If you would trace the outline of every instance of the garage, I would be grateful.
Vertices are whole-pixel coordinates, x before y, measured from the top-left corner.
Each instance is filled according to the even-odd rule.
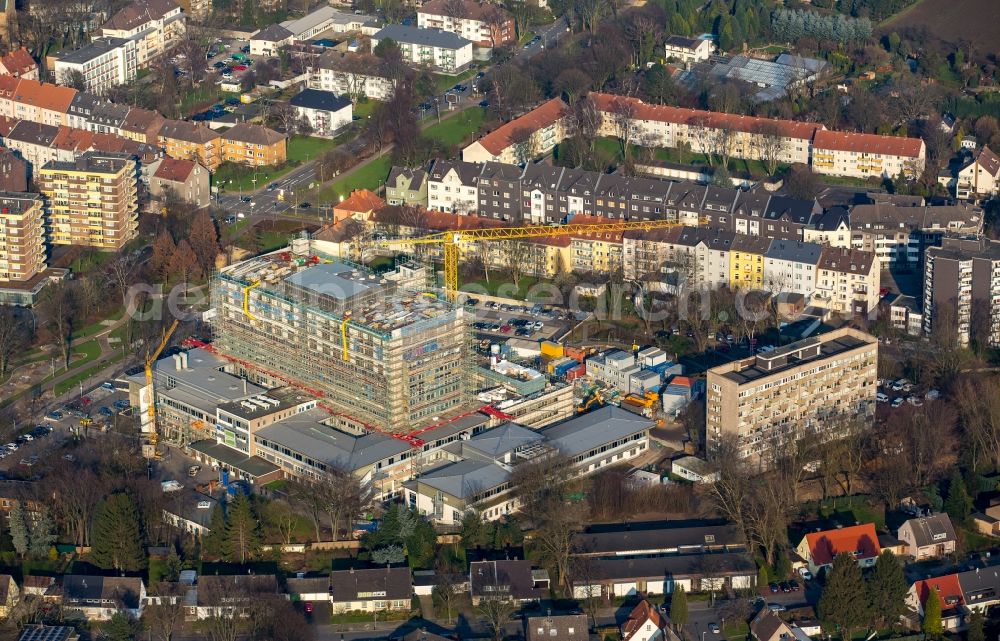
[[[665,581],[661,579],[662,580],[650,580],[646,582],[646,594],[664,594],[664,585]]]
[[[745,589],[750,589],[754,587],[754,577],[749,575],[742,576],[736,576],[732,577],[732,587],[734,590]]]
[[[631,596],[637,594],[637,583],[633,581],[632,582],[618,583],[614,583],[613,588],[614,596],[619,597]]]
[[[690,579],[668,579],[663,583],[666,589],[666,593],[672,593],[678,589],[682,589],[689,594],[692,590],[692,583]]]

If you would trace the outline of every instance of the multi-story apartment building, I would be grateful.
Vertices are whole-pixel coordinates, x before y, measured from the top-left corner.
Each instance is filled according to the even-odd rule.
[[[371,46],[373,51],[380,41],[390,39],[399,45],[403,55],[403,61],[411,65],[430,68],[440,72],[453,74],[462,71],[470,65],[473,59],[472,42],[451,32],[428,29],[397,24],[389,24],[371,37]]]
[[[408,204],[422,207],[426,207],[428,198],[427,193],[427,184],[428,172],[423,169],[417,169],[393,167],[385,183],[387,204],[392,205]]]
[[[462,152],[462,159],[467,162],[498,162],[512,164],[522,164],[551,152],[555,145],[567,136],[566,130],[570,127],[570,108],[559,98],[553,98],[526,114],[502,125],[485,136],[467,146]]]
[[[38,194],[0,192],[0,282],[27,281],[46,269],[44,214],[43,201]]]
[[[93,247],[105,250],[117,250],[136,236],[138,204],[137,196],[138,174],[137,163],[134,156],[123,154],[102,154],[87,151],[72,162],[48,162],[39,171],[36,180],[46,200],[48,234],[50,243]]]
[[[436,297],[422,295],[389,279],[379,280],[359,268],[340,262],[299,265],[296,257],[313,255],[312,248],[295,245],[291,260],[284,260],[279,252],[261,256],[222,269],[212,281],[213,306],[218,310],[215,322],[216,347],[224,354],[255,364],[255,376],[296,383],[324,395],[324,405],[345,416],[343,424],[364,431],[374,430],[405,434],[468,411],[465,384],[468,354],[466,328],[467,316],[463,309]]]
[[[787,120],[771,119],[647,104],[636,98],[600,93],[590,93],[590,99],[602,116],[599,134],[607,136],[628,137],[633,144],[650,147],[676,147],[683,143],[695,152],[758,160],[764,163],[811,164],[817,173],[867,178],[899,175],[916,176],[924,170],[926,147],[921,139],[829,131],[821,124]]]
[[[820,215],[814,218],[810,226],[803,230],[803,240],[843,248],[848,248],[852,246],[851,235],[851,218],[848,207],[838,205],[827,209]]]
[[[795,241],[776,240],[772,240],[768,249],[764,256],[764,288],[774,293],[800,293],[808,299],[816,290],[816,280],[822,247],[818,244]]]
[[[735,234],[730,251],[729,288],[735,290],[761,290],[764,286],[765,256],[772,241],[766,237],[741,234]]]
[[[0,78],[0,115],[50,126],[58,126],[68,124],[68,115],[70,106],[77,92],[75,89],[22,78]]]
[[[895,177],[901,174],[911,178],[919,176],[925,167],[926,147],[922,139],[847,132],[839,132],[820,129],[816,131],[812,144],[812,168],[815,173],[863,178],[874,177]]]
[[[215,171],[223,161],[223,144],[221,134],[205,126],[186,121],[168,120],[162,126],[158,134],[159,144],[164,148],[166,155],[176,159],[195,160],[211,171]]]
[[[880,265],[874,253],[860,250],[831,247],[823,247],[818,266],[818,272],[815,284],[814,301],[832,311],[845,316],[867,316],[879,303]]]
[[[56,59],[54,67],[56,82],[62,85],[73,85],[76,74],[81,77],[86,90],[102,96],[113,87],[131,82],[135,78],[138,69],[137,46],[135,41],[122,38],[104,37],[96,39],[82,48],[61,55]]]
[[[572,270],[584,274],[598,274],[602,275],[621,272],[622,266],[622,232],[594,232],[588,233],[575,234],[571,237],[570,252]],[[585,224],[598,224],[612,221],[598,217],[578,216],[574,218],[574,223]]]
[[[96,133],[107,133],[115,135],[121,135],[121,128],[127,117],[131,109],[128,104],[123,105],[105,101],[98,104],[94,109],[88,122],[87,130]]]
[[[289,105],[295,109],[299,117],[306,120],[312,129],[312,135],[322,137],[332,138],[344,127],[352,123],[353,111],[353,106],[350,98],[328,91],[313,89],[306,89],[293,96],[289,101]]]
[[[0,147],[0,191],[13,192],[25,192],[28,187],[28,163],[21,157],[8,148]]]
[[[393,72],[382,59],[370,54],[348,54],[343,52],[330,50],[319,56],[310,70],[308,87],[315,90],[329,91],[342,95],[346,95],[355,100],[366,98],[383,101],[391,99],[398,81]]]
[[[846,424],[841,420],[873,414],[877,389],[877,363],[878,343],[875,337],[849,327],[845,327],[781,347],[772,352],[734,361],[707,371],[706,430],[707,449],[710,456],[731,455],[757,460],[765,466],[771,464],[784,446],[809,433],[828,439],[838,437]],[[735,451],[729,451],[726,442],[731,442]]]
[[[816,132],[824,128],[822,124],[784,120],[779,120],[647,104],[640,99],[603,93],[590,93],[590,99],[602,116],[599,134],[619,137],[626,127],[633,144],[651,147],[676,147],[684,142],[694,152],[719,154],[726,149],[732,157],[775,161],[781,163],[809,163],[811,142]]]
[[[54,160],[69,160],[73,158],[65,158],[57,148],[53,147],[53,142],[58,134],[60,129],[56,126],[45,125],[23,120],[16,122],[12,128],[2,136],[3,143],[6,147],[17,151],[23,160],[29,164],[29,176],[37,176],[38,169],[47,162]]]
[[[482,48],[494,48],[516,40],[515,25],[511,15],[498,5],[470,0],[431,0],[421,5],[417,12],[417,26],[422,28],[437,29],[454,33]]]
[[[209,171],[195,161],[177,159],[166,157],[159,160],[149,177],[150,211],[160,212],[171,196],[181,199],[198,209],[208,206],[211,200]]]
[[[179,5],[172,0],[135,0],[115,14],[110,20],[101,27],[101,35],[107,38],[125,39],[134,42],[137,68],[142,69],[149,67],[155,60],[182,40],[186,33],[186,17]]]
[[[680,62],[689,64],[707,60],[713,51],[713,44],[711,40],[700,38],[689,38],[681,36],[673,35],[666,38],[664,49],[664,55],[667,60],[673,59]]]
[[[915,268],[920,265],[926,249],[940,243],[944,234],[978,235],[982,233],[985,215],[981,208],[969,205],[945,206],[900,206],[889,204],[856,205],[850,210],[850,247],[875,252],[882,268],[899,267]]]
[[[984,341],[994,346],[1000,345],[1000,242],[987,239],[944,238],[940,247],[931,247],[926,252],[924,268],[923,297],[923,326],[926,333],[955,333],[959,344],[967,345],[974,340]]]
[[[130,108],[126,117],[120,126],[120,135],[135,141],[154,145],[158,145],[158,135],[161,128],[166,121],[160,113],[136,107]]]
[[[35,80],[39,80],[39,70],[38,65],[25,47],[20,48],[9,51],[6,55],[0,56],[0,74]]]
[[[243,122],[222,133],[223,155],[223,161],[253,166],[274,166],[282,164],[287,160],[286,149],[286,136],[268,128]]]
[[[427,208],[433,211],[462,214],[470,214],[476,211],[478,199],[478,177],[484,168],[474,164],[458,161],[436,160],[428,172],[427,185]]]
[[[95,109],[101,104],[102,100],[99,96],[89,92],[83,91],[76,92],[69,106],[65,124],[70,127],[81,129],[87,129],[92,115]]]
[[[29,164],[32,172],[36,172],[41,166],[50,161],[70,162],[85,151],[95,151],[105,153],[127,153],[136,155],[144,163],[151,162],[161,155],[158,148],[111,134],[96,134],[89,131],[67,127],[57,127],[39,124],[28,121],[12,121],[13,125],[8,132],[0,128],[0,139],[6,147],[17,150],[23,160]]]

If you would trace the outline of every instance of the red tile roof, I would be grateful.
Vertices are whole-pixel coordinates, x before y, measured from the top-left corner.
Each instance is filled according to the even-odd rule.
[[[0,58],[0,66],[9,74],[16,76],[20,76],[33,70],[39,66],[24,47],[10,52],[6,55]]]
[[[154,177],[164,180],[181,183],[185,182],[197,165],[195,161],[176,159],[168,157],[164,157],[156,171]]]
[[[642,630],[647,622],[651,623],[658,629],[662,630],[665,626],[665,622],[656,609],[651,606],[647,601],[643,600],[631,611],[628,618],[622,625],[622,637],[624,641],[628,641],[633,638],[636,634]]]
[[[0,116],[0,136],[5,136],[9,134],[13,129],[19,121],[18,119],[5,116]]]
[[[55,137],[52,141],[51,146],[66,151],[81,152],[91,149],[94,143],[95,134],[86,130],[60,126],[58,131]]]
[[[44,109],[61,113],[68,113],[70,105],[77,93],[77,89],[50,84],[28,79],[20,79],[12,98],[18,102],[35,106]]]
[[[335,209],[344,211],[366,213],[376,211],[385,206],[385,201],[371,191],[366,189],[361,189],[353,191],[351,196],[346,199],[335,206]]]
[[[125,30],[129,31],[155,20],[161,19],[168,13],[177,9],[179,5],[171,0],[135,0],[116,13],[108,22],[103,25],[102,29],[115,30]]]
[[[848,553],[856,559],[864,559],[876,557],[881,552],[874,524],[869,523],[854,526],[806,534],[806,538],[812,559],[814,564],[818,566],[830,564],[838,553]]]
[[[823,124],[797,121],[763,118],[668,106],[650,105],[636,98],[594,92],[588,95],[600,111],[611,112],[624,107],[631,111],[633,119],[726,129],[750,133],[774,130],[788,137],[809,140],[819,131],[824,129]]]
[[[935,590],[941,603],[942,612],[959,606],[965,601],[958,574],[950,574],[944,576],[917,581],[913,586],[922,606],[926,601],[931,590]]]
[[[503,150],[514,144],[513,133],[519,130],[526,130],[534,132],[553,124],[568,113],[568,106],[559,98],[553,98],[525,115],[506,123],[494,131],[481,138],[478,142],[490,153],[495,156],[499,155]]]
[[[922,139],[847,132],[840,132],[823,130],[816,132],[813,142],[814,149],[827,149],[839,151],[880,154],[915,158],[920,156],[924,148]]]
[[[18,78],[13,76],[0,74],[0,98],[11,99],[16,91],[18,84],[22,81]]]

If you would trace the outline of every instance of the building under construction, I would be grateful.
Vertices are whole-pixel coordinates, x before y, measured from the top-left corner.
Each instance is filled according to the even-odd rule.
[[[469,393],[465,387],[469,361],[466,313],[423,285],[427,282],[423,267],[408,265],[379,277],[358,266],[311,254],[308,241],[300,238],[289,250],[266,254],[224,268],[214,277],[212,291],[216,349],[244,366],[246,376],[266,386],[290,383],[318,395],[324,407],[341,415],[342,427],[359,431],[383,431],[408,435],[468,410]]]

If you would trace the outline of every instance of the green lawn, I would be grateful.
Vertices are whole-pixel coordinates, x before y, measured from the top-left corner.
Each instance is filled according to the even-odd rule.
[[[299,164],[313,160],[334,146],[334,141],[330,139],[316,137],[302,136],[294,136],[287,142],[287,158],[289,163]]]
[[[657,148],[654,153],[655,159],[662,162],[678,163],[695,167],[711,167],[708,154],[687,152],[682,157],[676,148]],[[770,175],[762,161],[731,158],[729,162],[729,168],[732,174],[747,174],[754,177],[760,177]],[[611,156],[617,163],[621,158],[621,151],[618,139],[607,137],[595,139],[595,148],[604,155]],[[780,174],[785,172],[789,166],[784,164],[778,164],[776,173]],[[639,147],[633,147],[633,158],[640,158],[642,151]]]
[[[461,282],[464,285],[475,285],[477,291],[482,291],[478,288],[484,288],[488,294],[521,300],[525,300],[530,289],[538,283],[553,285],[552,281],[531,276],[523,276],[519,278],[518,286],[515,288],[512,280],[503,271],[494,270],[488,283],[485,279]]]
[[[253,168],[234,163],[223,163],[213,177],[214,184],[230,192],[239,190],[246,191],[262,188],[305,162],[314,160],[321,154],[335,146],[335,141],[323,138],[302,136],[294,136],[287,143],[287,161],[284,165]]]
[[[79,330],[73,332],[73,338],[76,340],[91,336],[107,329],[110,323],[105,325],[106,321],[114,322],[118,320],[122,317],[122,313],[118,312],[103,321],[92,324],[84,327]]]
[[[486,119],[486,110],[477,108],[470,108],[445,118],[439,123],[428,126],[423,132],[424,136],[450,146],[462,144],[479,131]]]
[[[392,165],[391,157],[388,153],[381,157],[369,162],[356,171],[330,185],[317,194],[317,200],[324,202],[337,201],[348,197],[353,190],[365,188],[375,191],[388,175]]]
[[[457,84],[463,83],[467,80],[472,79],[478,72],[478,68],[473,68],[459,74],[451,75],[436,74],[436,86],[439,92],[443,92]]]
[[[363,119],[368,117],[380,102],[372,99],[365,100],[356,102],[353,107],[353,115]]]

